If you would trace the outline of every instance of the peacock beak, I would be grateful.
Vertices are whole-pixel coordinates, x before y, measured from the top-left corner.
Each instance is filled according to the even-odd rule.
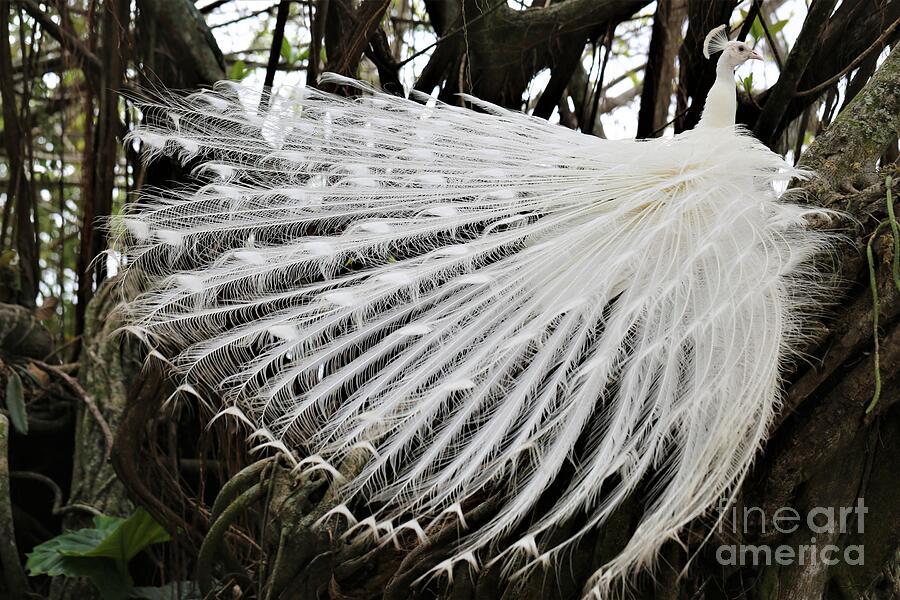
[[[763,58],[760,54],[755,51],[752,50],[749,55],[748,59],[764,60],[763,59]]]

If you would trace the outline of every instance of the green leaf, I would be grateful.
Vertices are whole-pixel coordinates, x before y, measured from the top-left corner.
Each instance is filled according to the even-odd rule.
[[[171,539],[168,533],[142,508],[138,508],[135,513],[117,527],[96,547],[81,556],[108,557],[127,564],[134,556],[152,544],[165,542]]]
[[[240,81],[246,77],[250,70],[246,66],[245,60],[236,60],[231,66],[228,73],[228,79],[236,81]]]
[[[126,520],[121,517],[111,516],[100,514],[94,516],[93,519],[94,528],[98,529],[110,534],[120,525]]]
[[[28,431],[28,424],[26,406],[25,407],[23,385],[20,377],[16,371],[10,369],[5,392],[5,401],[11,422],[16,431],[23,435],[27,435]]]
[[[94,527],[65,533],[37,546],[28,555],[26,565],[30,575],[88,577],[98,589],[105,600],[123,600],[131,593],[133,583],[127,569],[128,562],[138,553],[150,545],[170,540],[170,536],[144,509],[139,508],[127,519],[102,515],[94,517]]]
[[[31,576],[41,575],[75,577],[85,577],[90,579],[105,600],[122,600],[128,597],[132,583],[127,571],[123,573],[114,560],[107,558],[84,557],[80,555],[90,551],[102,542],[124,519],[103,516],[94,518],[95,528],[88,528],[62,534],[37,546],[28,554],[26,567]]]
[[[298,51],[294,57],[294,60],[299,61],[305,60],[309,58],[310,54],[310,49],[309,45],[306,45]]]
[[[769,27],[769,31],[770,35],[774,37],[778,33],[786,26],[790,19],[784,19],[776,22]]]
[[[283,38],[281,43],[280,54],[286,63],[290,64],[292,61],[292,54],[290,45],[286,38]]]
[[[754,20],[748,33],[756,40],[762,39],[765,35],[761,20],[758,15]]]
[[[31,576],[42,575],[56,576],[63,575],[76,575],[67,568],[66,559],[95,548],[108,534],[100,529],[87,528],[65,533],[55,537],[35,547],[27,556],[26,567]]]
[[[97,589],[104,600],[124,600],[129,597],[134,584],[127,573],[121,573],[113,561],[109,559],[104,559],[73,557],[63,557],[61,566],[65,569],[64,575],[70,577],[84,577],[90,580]]]
[[[744,91],[748,94],[752,94],[753,75],[751,72],[748,76],[742,79],[742,84]]]

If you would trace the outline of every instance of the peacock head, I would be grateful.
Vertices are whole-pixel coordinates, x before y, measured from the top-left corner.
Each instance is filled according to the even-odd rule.
[[[709,32],[704,41],[703,51],[705,58],[710,58],[712,54],[723,52],[717,64],[734,69],[748,60],[762,60],[762,56],[753,50],[749,44],[739,41],[729,41],[727,25],[722,25]]]

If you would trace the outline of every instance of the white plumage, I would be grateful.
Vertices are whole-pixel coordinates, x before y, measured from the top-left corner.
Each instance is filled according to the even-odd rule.
[[[485,112],[390,96],[353,81],[363,95],[351,100],[308,89],[281,90],[264,116],[257,115],[258,94],[230,83],[184,97],[172,95],[144,104],[145,124],[134,135],[149,156],[171,154],[194,166],[202,185],[150,191],[121,218],[127,272],[147,290],[125,307],[130,323],[172,359],[184,388],[220,404],[215,409],[251,422],[261,443],[295,452],[307,467],[333,469],[351,450],[368,452],[369,462],[343,486],[345,499],[361,499],[375,508],[378,522],[395,519],[418,534],[432,518],[454,511],[479,489],[503,490],[494,518],[462,540],[456,557],[473,563],[498,541],[518,566],[546,562],[579,536],[594,530],[652,473],[654,492],[631,542],[591,580],[594,591],[652,561],[659,547],[742,482],[779,402],[779,368],[798,343],[803,317],[814,301],[811,258],[826,247],[828,238],[805,227],[811,208],[785,203],[772,186],[800,173],[734,125],[734,66],[743,62],[741,43],[721,43],[720,75],[699,128],[669,139],[614,141],[592,137],[468,98]],[[563,543],[550,544],[548,532],[577,514],[587,514],[583,529]],[[557,502],[535,519],[525,519],[552,485]],[[566,462],[575,464],[573,476],[557,477]]]

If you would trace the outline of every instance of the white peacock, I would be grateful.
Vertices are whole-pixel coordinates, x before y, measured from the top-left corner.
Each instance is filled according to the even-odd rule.
[[[149,158],[165,154],[195,165],[202,184],[145,192],[120,220],[127,275],[146,290],[124,307],[130,326],[170,359],[185,390],[252,425],[257,440],[300,458],[301,467],[330,469],[351,452],[366,453],[365,467],[342,484],[343,497],[417,531],[483,489],[500,496],[493,518],[461,540],[454,559],[476,563],[504,541],[499,556],[526,567],[546,562],[598,526],[651,474],[656,482],[637,529],[620,554],[595,574],[585,592],[601,593],[614,580],[652,562],[662,544],[738,487],[746,473],[780,402],[780,369],[802,345],[804,319],[821,293],[811,260],[829,246],[829,237],[806,226],[816,208],[791,204],[775,192],[774,183],[804,175],[735,126],[735,68],[758,55],[719,28],[706,37],[705,54],[722,53],[699,127],[669,139],[611,141],[589,136],[467,97],[481,112],[438,103],[425,96],[409,101],[333,75],[329,80],[358,88],[361,97],[349,100],[312,89],[283,89],[263,116],[257,115],[258,94],[228,82],[185,97],[169,93],[144,105],[145,123],[134,134]],[[587,515],[580,530],[562,541],[549,534],[577,514]],[[536,503],[553,485],[556,502],[532,519]]]

